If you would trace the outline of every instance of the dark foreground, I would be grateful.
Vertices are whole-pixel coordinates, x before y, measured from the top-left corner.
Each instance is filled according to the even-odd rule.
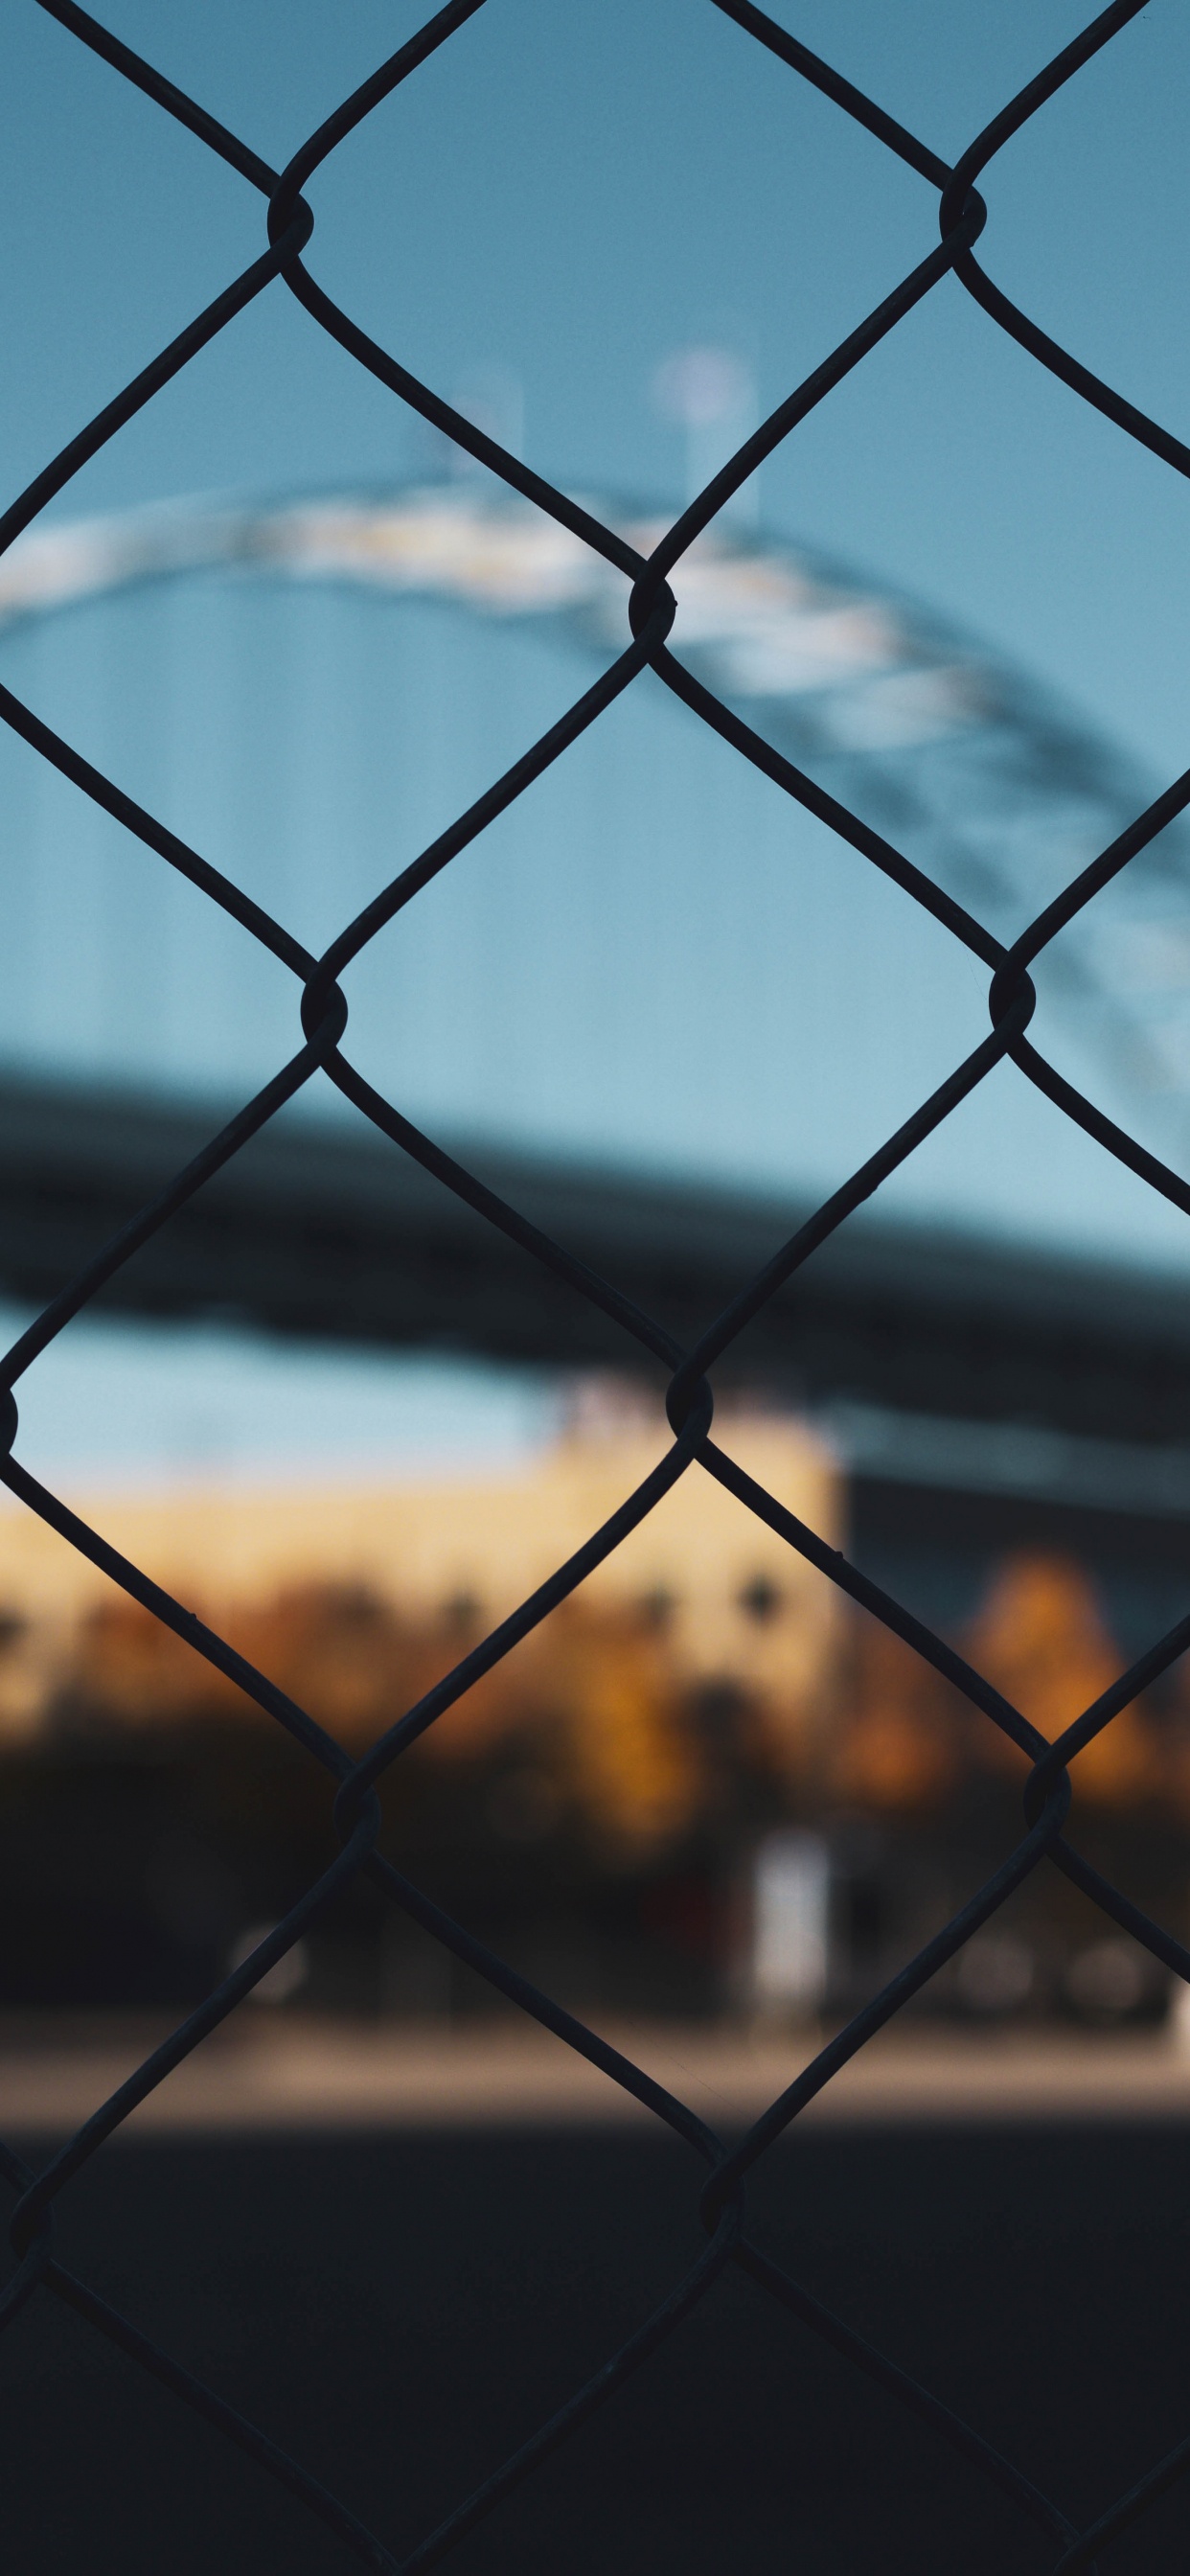
[[[606,2355],[674,2281],[699,2246],[698,2169],[684,2151],[645,2132],[490,2133],[116,2146],[68,2190],[56,2227],[59,2253],[322,2477],[399,2553],[409,2549]],[[752,2195],[756,2233],[811,2287],[967,2416],[1078,2518],[1089,2517],[1190,2427],[1190,2132],[1173,2123],[1147,2127],[820,2130],[778,2151]],[[983,2480],[738,2276],[728,2277],[608,2407],[446,2562],[461,2575],[721,2576],[789,2568],[799,2576],[1007,2576],[1053,2565],[1046,2543]],[[260,2473],[43,2293],[0,2343],[3,2563],[24,2576],[332,2576],[358,2562]],[[1190,2556],[1190,2478],[1101,2560],[1103,2576],[1183,2567]]]

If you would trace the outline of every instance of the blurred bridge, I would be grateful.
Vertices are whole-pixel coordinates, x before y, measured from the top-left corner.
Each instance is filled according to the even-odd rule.
[[[833,837],[716,744],[648,680],[432,889],[347,979],[361,1069],[515,1204],[689,1340],[810,1207],[901,1118],[987,1026],[979,980],[939,932]],[[624,584],[566,534],[476,482],[259,505],[195,503],[35,532],[0,565],[0,675],[12,691],[316,946],[528,741],[622,640]],[[1167,1522],[1190,1517],[1190,1274],[1181,1220],[1094,1157],[1008,1072],[757,1320],[729,1363],[738,1378],[834,1410],[863,1472],[895,1485],[886,1420],[919,1488],[1027,1491]],[[30,755],[17,730],[0,740],[9,954],[0,1084],[0,1288],[22,1302],[43,1300],[297,1043],[296,995],[274,963]],[[914,606],[803,550],[714,534],[680,573],[676,650],[751,721],[1007,937],[1147,800],[1147,784],[1031,681]],[[634,1365],[626,1339],[344,1111],[325,1087],[268,1131],[123,1273],[106,1300],[160,1316],[237,1315],[280,1331],[576,1364]],[[1190,1137],[1190,862],[1174,828],[1059,943],[1038,979],[1050,1053],[1175,1161]],[[652,532],[640,513],[601,504],[643,544]]]
[[[1106,1443],[1186,1444],[1190,1461],[1190,1299],[1180,1281],[859,1213],[757,1319],[716,1375],[800,1401],[958,1418],[974,1427],[1017,1423]],[[235,1317],[285,1333],[657,1374],[621,1331],[381,1138],[289,1115],[265,1130],[117,1276],[101,1305],[168,1318]],[[811,1208],[765,1193],[661,1179],[463,1142],[459,1155],[497,1192],[689,1342]],[[0,1083],[0,1287],[22,1301],[42,1302],[214,1132],[218,1117],[131,1094],[11,1080]],[[1182,1483],[1153,1477],[1151,1496],[1178,1506]]]

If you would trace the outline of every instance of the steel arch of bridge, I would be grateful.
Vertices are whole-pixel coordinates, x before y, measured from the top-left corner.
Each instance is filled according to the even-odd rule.
[[[1053,882],[1112,838],[1146,800],[1146,784],[1126,757],[1058,702],[1038,680],[915,603],[814,550],[771,537],[739,535],[719,522],[695,540],[676,575],[677,641],[694,676],[743,713],[818,786],[881,826],[894,818],[898,842],[957,900],[974,906],[997,937],[1011,942]],[[513,620],[607,662],[620,643],[623,582],[582,538],[486,478],[476,476],[276,498],[183,500],[31,530],[0,562],[0,635],[91,599],[216,569],[262,579],[344,584],[381,597],[450,601],[479,618]],[[1172,1142],[1185,1143],[1190,1067],[1190,836],[1176,822],[1151,842],[1094,910],[1068,925],[1046,963],[1055,1004]],[[647,555],[664,523],[622,499],[595,496],[589,507]]]

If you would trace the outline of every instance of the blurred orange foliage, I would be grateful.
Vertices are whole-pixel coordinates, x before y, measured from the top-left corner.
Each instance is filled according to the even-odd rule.
[[[827,1788],[844,1802],[891,1811],[929,1811],[942,1803],[955,1784],[962,1764],[951,1694],[942,1679],[909,1646],[875,1620],[863,1616],[857,1627],[851,1685],[845,1717],[828,1760]]]
[[[1024,1555],[1007,1559],[963,1641],[963,1651],[980,1672],[1051,1741],[1098,1698],[1119,1675],[1125,1662],[1105,1627],[1091,1583],[1078,1565],[1058,1557]],[[1076,1796],[1105,1806],[1135,1802],[1158,1784],[1159,1750],[1151,1725],[1136,1703],[1122,1711],[1076,1757],[1072,1772]],[[989,1721],[979,1731],[982,1760],[1020,1775],[1023,1758]]]
[[[687,1727],[662,1640],[647,1619],[622,1612],[594,1614],[569,1601],[445,1710],[417,1744],[418,1761],[465,1768],[509,1751],[540,1790],[543,1812],[575,1814],[609,1855],[630,1856],[671,1840],[691,1823],[706,1799],[705,1765],[695,1731]],[[463,1604],[457,1618],[414,1626],[364,1589],[306,1586],[284,1592],[228,1622],[228,1643],[356,1755],[415,1705],[477,1642]],[[186,1727],[213,1721],[272,1720],[246,1692],[139,1605],[121,1600],[89,1618],[80,1637],[69,1688],[71,1713],[92,1728]]]
[[[715,1742],[676,1671],[663,1626],[641,1609],[597,1609],[570,1599],[465,1691],[420,1738],[414,1759],[439,1771],[508,1768],[509,1831],[531,1839],[568,1817],[612,1864],[654,1853],[729,1808],[731,1777],[748,1775],[776,1815],[843,1803],[907,1817],[935,1813],[979,1772],[1022,1779],[1025,1757],[927,1663],[873,1618],[856,1618],[846,1660],[792,1761],[789,1730],[774,1729],[760,1699],[736,1691]],[[477,1612],[465,1602],[420,1625],[361,1587],[304,1585],[242,1610],[229,1622],[229,1643],[358,1755],[482,1642]],[[959,1645],[977,1669],[1051,1740],[1109,1686],[1123,1664],[1084,1571],[1056,1555],[1022,1555],[1006,1560]],[[79,1636],[67,1697],[71,1715],[95,1727],[185,1726],[263,1716],[239,1687],[137,1605],[120,1600],[90,1618]],[[1075,1760],[1076,1796],[1120,1809],[1158,1795],[1190,1814],[1190,1728],[1155,1724],[1142,1705],[1123,1710]]]

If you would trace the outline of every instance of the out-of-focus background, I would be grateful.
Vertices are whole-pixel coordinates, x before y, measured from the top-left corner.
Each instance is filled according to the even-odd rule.
[[[629,1490],[666,1438],[652,1364],[371,1131],[322,1079],[39,1360],[22,1386],[21,1456],[359,1748],[399,1713]],[[347,977],[353,1059],[413,1118],[690,1339],[761,1257],[937,1083],[986,1026],[982,974],[911,902],[678,708],[650,675],[395,922]],[[86,471],[0,569],[0,671],[36,712],[316,948],[536,735],[620,643],[624,585],[370,383],[273,291]],[[691,1477],[630,1545],[421,1743],[392,1782],[390,1833],[413,1874],[583,2003],[706,2014],[839,2010],[903,1953],[1012,1832],[1021,1765],[987,1725],[720,1491]],[[931,191],[713,12],[615,10],[567,21],[525,3],[478,19],[335,158],[319,182],[315,272],[469,413],[639,535],[662,520],[929,241]],[[1181,486],[1021,358],[949,282],[799,431],[681,568],[676,644],[731,702],[1007,936],[1181,764]],[[958,1642],[1045,1728],[1057,1728],[1183,1606],[1190,1505],[1190,1362],[1184,1222],[1002,1067],[734,1347],[720,1379],[723,1436],[802,1517]],[[41,1527],[10,1507],[0,1520],[2,1992],[11,2005],[181,2001],[286,1904],[326,1845],[322,1787],[252,1709]],[[0,1275],[11,1329],[299,1040],[286,970],[5,731],[7,993],[0,1065]],[[252,246],[257,211],[238,181],[33,9],[14,35],[23,112],[9,176],[7,484],[13,489]],[[1187,37],[1159,11],[1135,25],[997,161],[987,259],[1008,287],[1136,398],[1178,416],[1175,152],[1161,143]],[[1185,1156],[1190,1078],[1190,841],[1175,826],[1046,958],[1037,1031],[1055,1058],[1158,1151]],[[276,156],[393,36],[391,12],[232,17],[165,29],[126,7],[119,29]],[[964,27],[928,6],[797,26],[950,152],[1076,18],[1058,6]],[[931,2010],[1110,2020],[1164,2011],[1164,1981],[1065,1889],[1036,1886],[930,1995]],[[1179,1667],[1079,1765],[1080,1830],[1145,1901],[1184,1921],[1190,1712]],[[358,1898],[326,1923],[288,1983],[363,2012],[461,2011],[457,1976]]]
[[[20,1458],[359,1752],[606,1518],[667,1445],[661,1372],[379,1136],[321,1078],[48,1349],[21,1383]],[[895,1128],[987,1030],[984,972],[903,895],[645,678],[347,971],[348,1054],[405,1115],[690,1341],[766,1255]],[[588,1583],[422,1737],[385,1786],[385,1846],[413,1880],[552,1994],[638,2043],[667,2081],[743,2114],[949,1914],[1017,1835],[1024,1764],[982,1717],[712,1481],[692,1472]],[[623,644],[620,581],[384,394],[275,286],[96,459],[0,564],[0,681],[316,950],[536,737]],[[311,269],[400,358],[519,454],[645,540],[936,238],[935,193],[712,10],[502,0],[466,27],[318,173]],[[675,649],[749,720],[1007,938],[1185,764],[1186,506],[1182,483],[1032,364],[947,280],[785,445],[678,569]],[[795,1514],[954,1642],[1049,1734],[1186,1609],[1190,1553],[1190,1262],[1184,1221],[1003,1066],[737,1342],[716,1378],[722,1444]],[[276,1727],[37,1520],[0,1509],[0,2046],[18,2124],[48,2134],[274,1924],[334,1848],[325,1783]],[[6,731],[0,742],[6,968],[0,1038],[0,1287],[5,1337],[301,1043],[296,988],[277,962]],[[12,23],[0,451],[10,494],[260,246],[260,207],[239,180],[31,6]],[[995,160],[984,254],[992,275],[1081,358],[1175,429],[1188,414],[1179,100],[1190,65],[1186,20],[1154,6]],[[480,1981],[357,1887],[266,1982],[180,2123],[598,2120],[594,2094],[565,2091]],[[1035,1878],[922,1997],[864,2112],[1187,2106],[1187,2019],[1155,1964],[1055,1875]],[[1054,1061],[1179,1170],[1190,1146],[1190,834],[1173,826],[1044,958],[1035,1035]],[[415,24],[408,7],[158,10],[111,0],[113,27],[276,162]],[[1064,0],[973,11],[804,0],[785,21],[949,158],[1081,22]],[[1085,1853],[1182,1937],[1190,1937],[1190,1680],[1179,1663],[1078,1760],[1075,1823]],[[469,2208],[495,2184],[473,2135]]]

